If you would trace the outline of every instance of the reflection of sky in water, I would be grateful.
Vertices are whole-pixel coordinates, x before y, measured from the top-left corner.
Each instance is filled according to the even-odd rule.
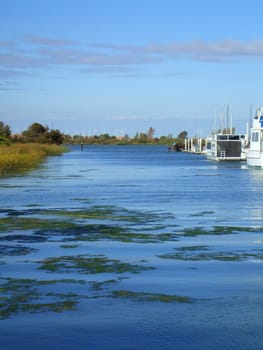
[[[262,285],[262,232],[247,232],[245,228],[262,227],[263,207],[263,171],[248,168],[242,163],[216,163],[207,161],[205,157],[182,153],[167,152],[166,147],[134,146],[86,146],[82,153],[77,146],[74,151],[59,157],[51,158],[38,169],[26,175],[0,179],[1,203],[0,217],[8,218],[8,209],[22,209],[20,213],[9,213],[14,218],[39,218],[49,220],[59,220],[57,215],[45,211],[38,213],[37,209],[55,209],[67,212],[78,209],[87,210],[93,206],[116,208],[115,215],[140,217],[139,221],[107,218],[89,219],[72,217],[70,221],[79,224],[104,225],[113,228],[107,239],[90,239],[88,230],[76,230],[35,229],[22,231],[2,232],[1,237],[9,235],[9,240],[2,240],[1,244],[18,247],[35,248],[29,255],[4,255],[4,262],[1,266],[1,281],[6,277],[53,281],[45,286],[34,286],[40,294],[35,302],[40,301],[60,300],[62,293],[70,293],[79,303],[77,311],[61,312],[15,313],[10,319],[0,320],[4,336],[0,338],[4,348],[23,349],[38,348],[42,350],[59,345],[58,349],[180,349],[262,349]],[[67,272],[38,269],[46,257],[101,257],[154,268],[136,273],[80,273],[71,261],[73,268]],[[140,293],[159,293],[192,297],[194,302],[190,304],[151,302],[111,298],[111,292],[124,290]],[[174,234],[179,234],[163,240],[143,240],[138,234]],[[162,258],[161,255],[179,253],[181,248],[196,260]],[[121,226],[134,235],[128,243],[114,235]],[[237,227],[235,232],[225,230],[227,234],[212,234],[212,226]],[[202,228],[207,230],[203,235],[184,236],[186,228]],[[53,282],[57,279],[83,280],[85,284],[78,282]],[[10,238],[14,234],[24,234],[24,240],[14,240]],[[27,236],[42,237],[42,241],[27,240]],[[70,219],[66,216],[61,216],[60,224]],[[99,283],[105,283],[99,290]]]

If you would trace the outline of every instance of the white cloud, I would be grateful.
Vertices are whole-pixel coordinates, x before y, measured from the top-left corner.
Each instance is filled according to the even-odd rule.
[[[114,116],[110,119],[113,120],[123,121],[134,120],[163,120],[172,119],[172,118],[165,116],[161,116],[151,117],[143,115],[120,115],[118,116]]]
[[[44,68],[55,65],[74,66],[81,68],[85,68],[93,73],[98,73],[105,72],[121,74],[134,72],[123,71],[144,65],[157,65],[168,61],[181,60],[186,59],[196,61],[225,62],[234,60],[263,59],[263,40],[253,40],[244,42],[236,40],[226,40],[211,42],[200,40],[189,42],[175,42],[168,44],[163,44],[159,43],[141,46],[129,45],[99,44],[94,44],[86,45],[64,38],[50,38],[31,35],[27,35],[24,40],[15,46],[9,42],[5,41],[0,41],[0,65],[8,69],[29,68]],[[28,47],[27,42],[33,44]],[[102,67],[98,69],[95,67]]]
[[[32,43],[47,46],[56,47],[71,46],[78,45],[80,44],[76,41],[60,38],[51,38],[33,35],[27,35],[23,38],[28,41]]]

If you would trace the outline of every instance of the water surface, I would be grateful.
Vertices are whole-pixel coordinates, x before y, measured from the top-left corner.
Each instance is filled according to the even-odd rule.
[[[61,157],[50,158],[38,169],[24,175],[0,178],[0,247],[1,251],[0,270],[0,346],[4,349],[146,349],[262,349],[263,303],[262,293],[263,281],[262,266],[263,256],[262,213],[263,187],[263,171],[248,168],[244,162],[213,163],[200,155],[169,152],[165,146],[85,146],[83,153],[78,146]]]

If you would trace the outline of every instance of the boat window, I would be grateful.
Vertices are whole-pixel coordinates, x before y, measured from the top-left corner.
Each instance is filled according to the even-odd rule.
[[[254,142],[258,142],[259,140],[259,133],[257,132],[252,132],[252,141]]]
[[[228,135],[218,135],[217,138],[219,140],[227,140],[228,139]]]
[[[239,135],[229,135],[229,140],[239,140]]]

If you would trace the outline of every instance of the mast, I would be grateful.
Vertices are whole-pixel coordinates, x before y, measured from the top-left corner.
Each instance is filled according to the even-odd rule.
[[[227,113],[226,128],[226,133],[229,133],[229,105],[227,105]]]
[[[251,129],[252,126],[252,104],[250,104],[250,118],[249,123]]]
[[[232,117],[233,119],[232,114],[232,106],[231,104],[229,108],[230,110],[230,134],[234,133],[233,132]]]

